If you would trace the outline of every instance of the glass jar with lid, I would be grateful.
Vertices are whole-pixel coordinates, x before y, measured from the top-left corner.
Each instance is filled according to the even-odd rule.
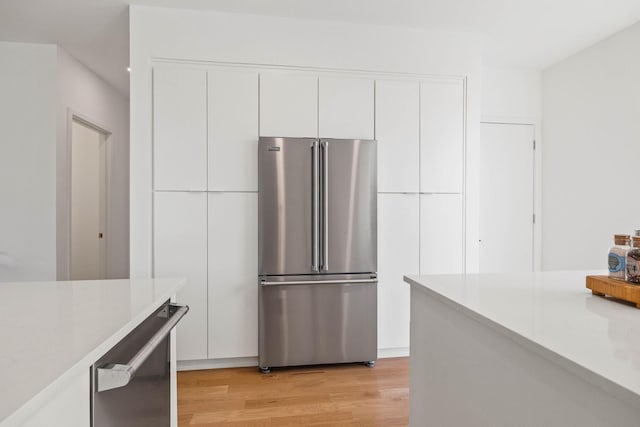
[[[626,261],[626,280],[634,284],[640,284],[640,236],[634,236],[632,239],[632,248],[627,252]]]
[[[608,261],[609,277],[616,279],[625,280],[626,276],[626,256],[630,248],[629,244],[631,236],[627,235],[616,234],[614,237],[614,245],[609,249]]]

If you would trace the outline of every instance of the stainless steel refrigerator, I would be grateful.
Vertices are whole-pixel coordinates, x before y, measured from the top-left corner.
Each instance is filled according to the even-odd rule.
[[[377,176],[376,140],[360,140],[260,137],[259,145],[259,367],[266,373],[271,367],[352,362],[365,362],[373,367],[377,356]]]

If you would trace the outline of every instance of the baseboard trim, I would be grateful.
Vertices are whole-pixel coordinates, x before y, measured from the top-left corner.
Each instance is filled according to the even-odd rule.
[[[258,356],[254,357],[245,357],[229,358],[211,359],[201,360],[179,361],[177,363],[177,370],[180,371],[196,370],[217,369],[225,368],[244,367],[258,366]]]
[[[381,359],[386,358],[403,357],[407,357],[410,355],[410,351],[409,347],[401,347],[399,348],[390,348],[378,349],[378,358]]]
[[[177,371],[203,370],[242,367],[258,367],[258,356],[253,357],[248,357],[226,358],[199,360],[177,361]],[[378,358],[380,359],[398,357],[409,357],[409,347],[402,347],[400,348],[392,348],[378,349]]]

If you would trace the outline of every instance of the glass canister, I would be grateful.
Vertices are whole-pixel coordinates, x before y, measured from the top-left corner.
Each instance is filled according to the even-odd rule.
[[[640,284],[640,236],[634,236],[632,239],[632,248],[627,252],[626,261],[626,281],[636,284]]]
[[[616,279],[625,280],[626,270],[626,256],[630,248],[629,244],[630,240],[630,235],[622,235],[616,234],[614,237],[614,245],[609,249],[608,261],[609,277]]]

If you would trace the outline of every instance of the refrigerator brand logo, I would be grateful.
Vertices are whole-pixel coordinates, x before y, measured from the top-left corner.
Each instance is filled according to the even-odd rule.
[[[272,147],[268,147],[268,151],[280,151],[280,147],[278,146],[270,146]]]

